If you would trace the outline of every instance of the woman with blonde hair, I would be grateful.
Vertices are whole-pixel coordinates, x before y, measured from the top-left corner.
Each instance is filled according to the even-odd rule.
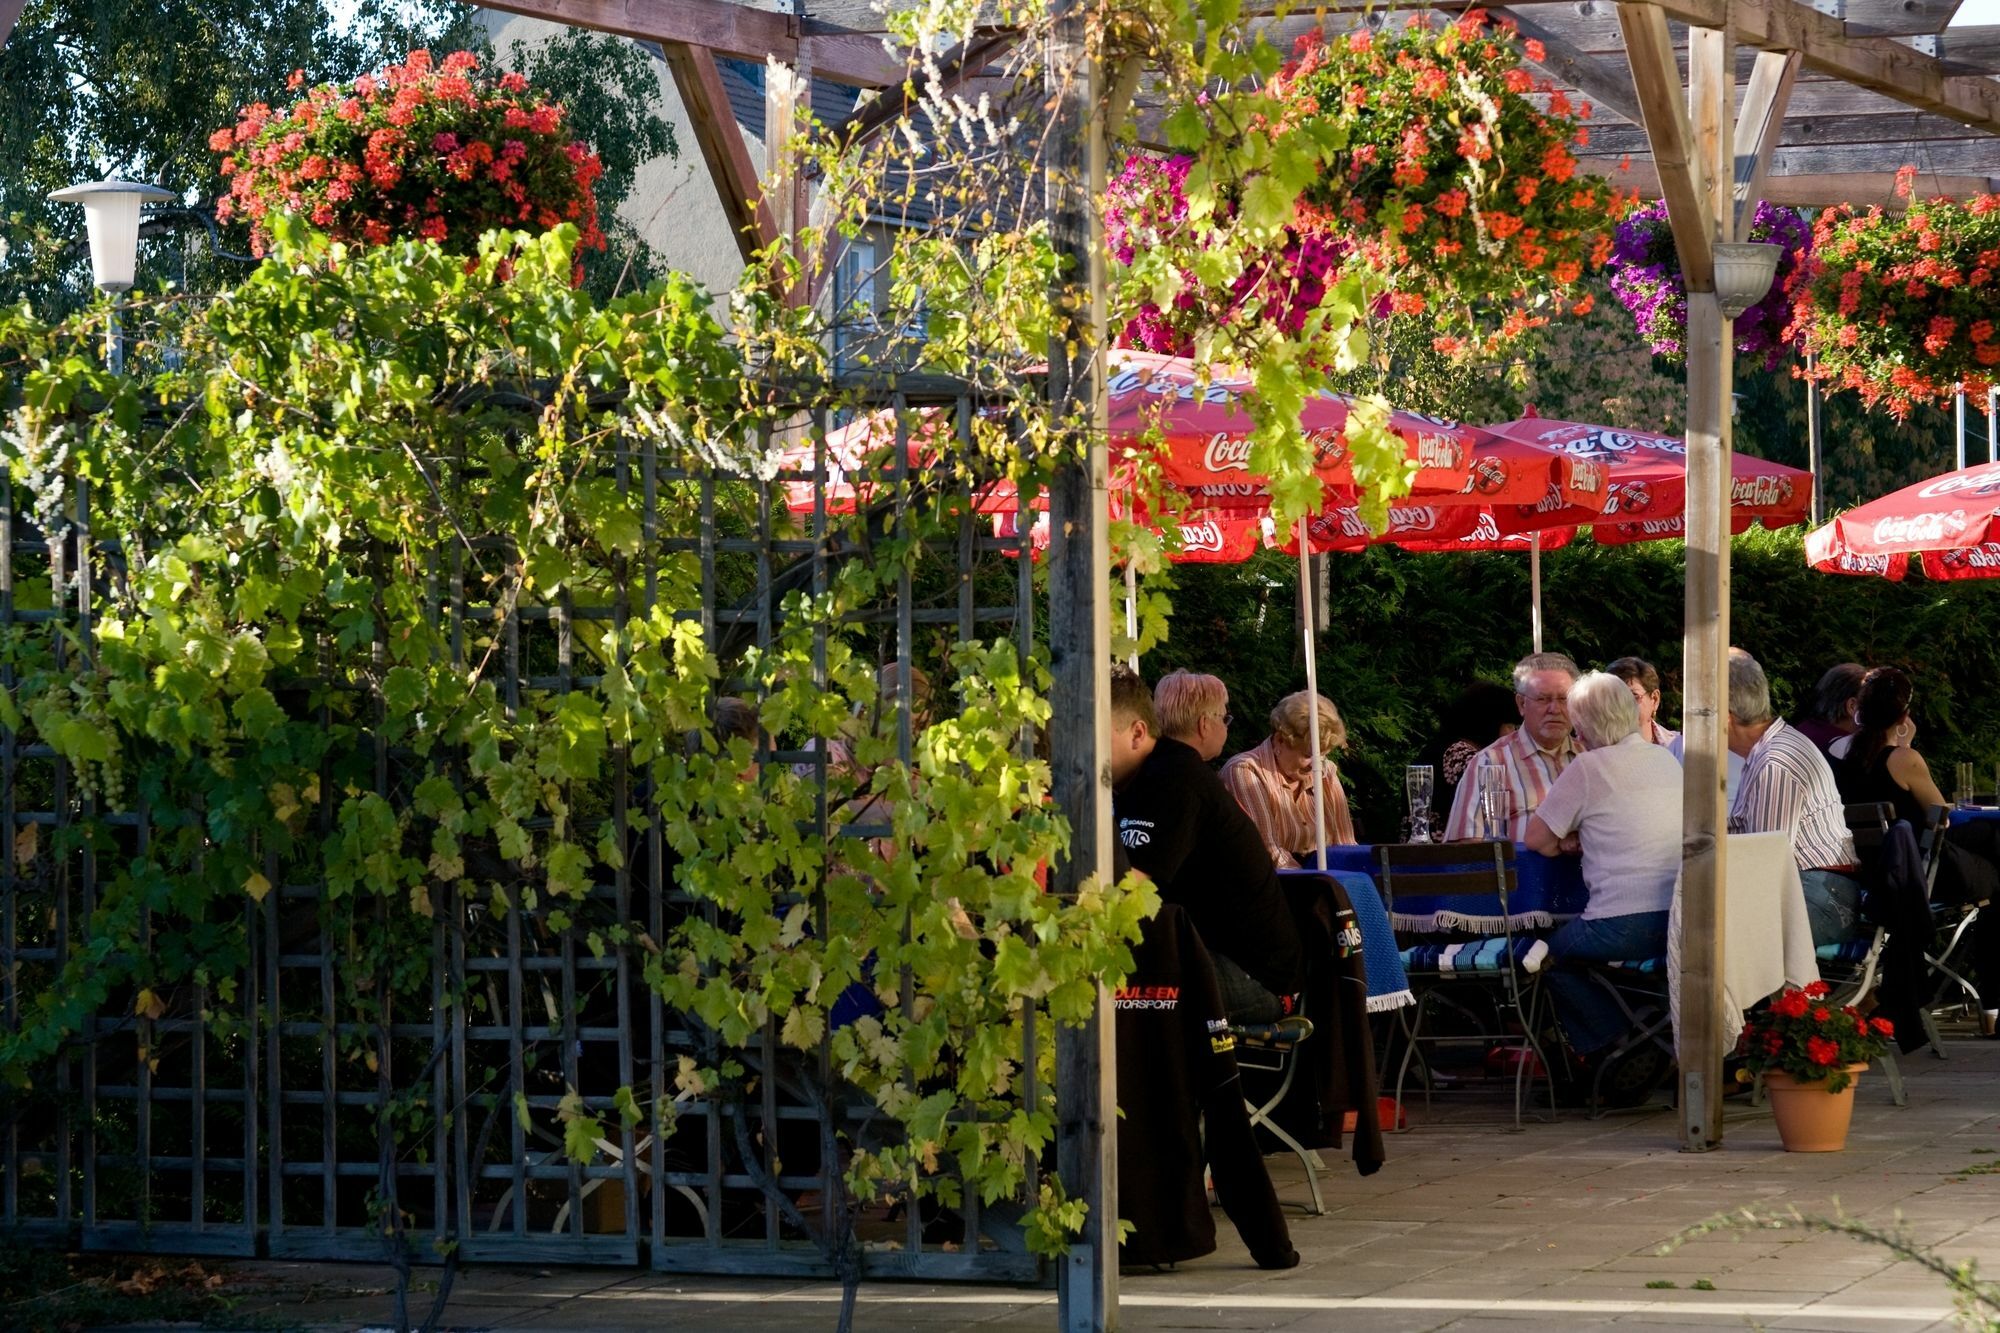
[[[1270,734],[1259,746],[1233,756],[1222,768],[1222,779],[1258,829],[1278,869],[1309,867],[1320,844],[1312,785],[1311,710],[1317,703],[1320,739],[1323,755],[1345,747],[1346,728],[1332,701],[1304,690],[1283,698],[1268,715]],[[1321,764],[1326,844],[1350,844],[1356,841],[1347,801],[1335,764],[1327,757]]]

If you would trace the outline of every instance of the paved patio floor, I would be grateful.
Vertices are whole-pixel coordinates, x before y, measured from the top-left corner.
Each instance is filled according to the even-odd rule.
[[[1800,1230],[1724,1232],[1661,1248],[1695,1223],[1746,1206],[1896,1225],[1949,1261],[1974,1259],[1988,1276],[2000,1276],[2000,1042],[1948,1038],[1946,1059],[1905,1058],[1911,1104],[1896,1109],[1878,1072],[1864,1077],[1848,1150],[1824,1155],[1784,1154],[1768,1112],[1730,1101],[1724,1149],[1701,1155],[1676,1151],[1676,1115],[1664,1108],[1592,1122],[1573,1115],[1517,1133],[1448,1116],[1390,1140],[1390,1162],[1369,1180],[1336,1162],[1326,1179],[1329,1213],[1292,1222],[1303,1265],[1280,1275],[1257,1272],[1224,1219],[1219,1253],[1169,1272],[1127,1272],[1122,1280],[1125,1329],[1449,1330],[1454,1333],[1644,1325],[1654,1329],[1751,1328],[1888,1332],[1951,1328],[1951,1297],[1943,1281],[1870,1242]],[[461,1329],[831,1329],[838,1290],[799,1282],[635,1276],[612,1270],[484,1270],[462,1274],[448,1316]],[[1052,1292],[875,1283],[864,1288],[857,1323],[863,1330],[1042,1330],[1055,1326]],[[280,1285],[246,1305],[292,1324],[345,1329],[379,1324],[389,1313],[384,1272],[351,1266],[261,1264],[254,1276]],[[1307,1195],[1296,1160],[1272,1158],[1282,1198],[1301,1204]]]

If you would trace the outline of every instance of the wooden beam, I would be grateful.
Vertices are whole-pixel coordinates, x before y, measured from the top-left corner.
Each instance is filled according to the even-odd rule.
[[[1733,162],[1735,87],[1733,48],[1726,29],[1691,29],[1689,33],[1689,113],[1712,241],[1726,243],[1738,239],[1735,233]]]
[[[1936,53],[1946,67],[1955,72],[2000,73],[2000,25],[1968,25],[1947,29],[1934,39],[1938,48]]]
[[[1541,43],[1546,58],[1538,64],[1556,80],[1586,95],[1596,104],[1634,123],[1639,122],[1640,114],[1629,71],[1585,53],[1566,38],[1546,25],[1537,17],[1518,8],[1500,7],[1490,11],[1495,19],[1512,19],[1521,36]]]
[[[797,62],[799,35],[795,21],[785,14],[727,0],[493,0],[482,7],[648,41],[704,46],[716,54],[762,63],[769,56],[791,65]],[[908,62],[884,48],[881,38],[866,33],[833,32],[817,39],[814,55],[816,73],[823,79],[852,86],[885,87],[902,83]],[[20,0],[0,0],[2,6]]]
[[[712,51],[709,47],[673,42],[662,44],[701,152],[745,261],[777,239],[777,224],[722,84]]]
[[[1877,171],[1827,175],[1768,175],[1761,196],[1773,205],[1816,209],[1846,203],[1861,207],[1879,205],[1894,210],[1904,203],[1896,196],[1893,172]],[[1635,159],[1628,168],[1621,169],[1619,159],[1592,157],[1579,159],[1581,167],[1647,197],[1658,197],[1661,193],[1658,175],[1651,162]],[[1996,190],[1995,177],[1983,176],[1925,174],[1918,176],[1917,191],[1924,198],[1942,195],[1962,200]]]
[[[1663,9],[1659,5],[1622,0],[1617,9],[1631,59],[1635,89],[1654,158],[1688,289],[1692,292],[1712,291],[1714,223],[1708,212],[1708,190],[1702,165],[1696,155],[1691,125],[1682,98],[1681,82]]]
[[[1658,0],[1666,15],[1697,27],[1729,27],[1735,40],[1762,49],[1800,52],[1806,67],[1881,93],[1903,103],[1993,132],[2000,132],[2000,82],[1976,76],[1951,76],[1937,59],[1897,43],[1850,39],[1842,21],[1792,0]]]
[[[1747,238],[1755,210],[1763,195],[1763,187],[1801,59],[1798,53],[1759,52],[1734,130],[1733,206],[1736,238]]]
[[[1945,29],[1960,7],[1962,0],[1837,0],[1838,15],[1850,35],[1892,35],[1935,34]]]
[[[796,39],[786,15],[723,0],[482,0],[482,7],[620,35],[641,40],[701,45],[718,54],[759,61],[770,55],[789,62],[797,58]]]

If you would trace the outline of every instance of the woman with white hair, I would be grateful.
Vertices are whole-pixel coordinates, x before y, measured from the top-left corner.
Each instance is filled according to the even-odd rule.
[[[1319,736],[1323,755],[1344,747],[1347,737],[1345,725],[1331,700],[1302,690],[1282,699],[1269,714],[1270,735],[1256,747],[1233,756],[1222,768],[1221,778],[1258,830],[1275,865],[1281,870],[1311,866],[1319,845],[1312,788],[1311,707],[1318,704]],[[1349,844],[1356,841],[1348,806],[1335,764],[1327,757],[1322,764],[1322,796],[1327,844]]]
[[[1659,958],[1666,953],[1668,914],[1681,861],[1683,771],[1666,749],[1643,738],[1637,704],[1626,683],[1611,674],[1591,672],[1578,679],[1569,695],[1569,714],[1583,750],[1563,771],[1528,822],[1527,846],[1546,855],[1580,851],[1588,896],[1585,910],[1529,955],[1528,966],[1553,965],[1548,981],[1557,1017],[1572,1050],[1586,1062],[1610,1050],[1625,1034],[1625,1017],[1583,970],[1563,965]]]

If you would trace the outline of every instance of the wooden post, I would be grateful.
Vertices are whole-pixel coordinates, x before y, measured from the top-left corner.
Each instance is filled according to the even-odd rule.
[[[766,64],[765,173],[763,192],[777,236],[785,241],[800,266],[800,279],[787,288],[787,301],[796,305],[808,299],[811,288],[807,256],[797,253],[796,238],[808,222],[806,181],[801,158],[802,111],[810,108],[809,37],[798,40],[799,59],[796,65]]]
[[[1052,670],[1052,795],[1071,825],[1070,856],[1056,868],[1053,890],[1072,894],[1088,880],[1112,873],[1108,673],[1110,665],[1107,422],[1103,352],[1105,321],[1101,226],[1096,207],[1106,181],[1099,70],[1087,47],[1087,6],[1080,0],[1050,0],[1051,24],[1044,63],[1051,120],[1045,148],[1045,193],[1059,273],[1054,294],[1058,320],[1049,351],[1048,391],[1066,453],[1050,484],[1049,635]],[[1100,984],[1089,1021],[1057,1030],[1058,1171],[1065,1190],[1088,1205],[1087,1220],[1059,1272],[1059,1324],[1065,1333],[1098,1333],[1118,1327],[1115,1070],[1109,997]]]
[[[1726,1035],[1720,1029],[1725,834],[1727,827],[1727,652],[1729,644],[1729,461],[1730,331],[1712,291],[1689,293],[1686,359],[1688,380],[1684,666],[1684,857],[1681,907],[1680,1046],[1684,1149],[1701,1152],[1719,1143],[1722,1136],[1720,1075]]]
[[[1721,1142],[1721,1070],[1728,1037],[1721,1029],[1727,815],[1726,780],[1729,620],[1732,327],[1721,313],[1712,280],[1705,291],[1691,291],[1688,298],[1686,552],[1684,647],[1684,861],[1681,908],[1680,1049],[1684,1151],[1705,1151]],[[1726,31],[1689,29],[1689,101],[1696,159],[1706,191],[1704,221],[1711,244],[1735,239],[1734,156],[1735,73],[1732,44]]]

